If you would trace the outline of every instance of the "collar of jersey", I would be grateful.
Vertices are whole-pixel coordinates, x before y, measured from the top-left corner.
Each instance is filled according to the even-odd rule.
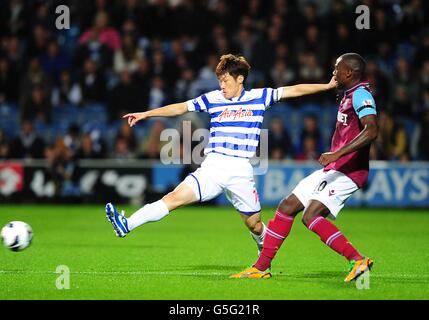
[[[232,102],[240,101],[242,97],[243,97],[245,93],[245,89],[243,87],[241,95],[237,98],[232,98],[227,100],[234,101]],[[236,99],[238,100],[233,100]]]
[[[350,88],[345,91],[345,95],[346,95],[355,90],[359,87],[361,86],[368,87],[369,87],[369,82],[367,81],[363,81],[358,83],[357,84]]]

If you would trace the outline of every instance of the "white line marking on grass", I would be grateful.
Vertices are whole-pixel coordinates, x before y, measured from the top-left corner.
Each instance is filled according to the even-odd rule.
[[[213,273],[205,272],[186,272],[164,271],[110,271],[112,272],[106,271],[77,271],[73,272],[70,272],[70,274],[95,275],[156,275],[179,276],[225,276],[230,274],[226,273],[212,272]],[[0,270],[0,274],[55,274],[55,272],[48,271],[20,270]]]

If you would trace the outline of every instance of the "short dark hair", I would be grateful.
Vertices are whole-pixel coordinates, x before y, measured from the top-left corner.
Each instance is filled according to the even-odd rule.
[[[222,55],[218,64],[216,68],[216,72],[217,78],[224,74],[228,73],[236,79],[240,75],[244,76],[244,81],[246,80],[250,69],[250,65],[243,56],[239,55],[228,54],[226,55]]]
[[[348,53],[341,55],[342,60],[355,74],[355,78],[357,78],[362,81],[365,76],[366,66],[366,62],[361,55],[360,55],[356,53]]]

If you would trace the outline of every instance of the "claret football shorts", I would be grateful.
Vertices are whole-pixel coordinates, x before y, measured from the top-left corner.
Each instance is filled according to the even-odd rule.
[[[343,208],[346,201],[353,193],[359,189],[357,185],[348,177],[343,173],[333,170],[325,171],[321,169],[314,172],[299,182],[298,184],[292,192],[306,208],[311,200],[316,200],[324,204],[330,211],[330,217],[335,219],[342,208]]]
[[[231,157],[215,153],[209,153],[199,168],[194,172],[190,174],[185,178],[184,182],[192,188],[200,202],[209,201],[224,192],[228,200],[230,201],[237,211],[243,214],[250,215],[261,211],[261,207],[258,193],[256,189],[253,172],[253,168],[248,159]]]

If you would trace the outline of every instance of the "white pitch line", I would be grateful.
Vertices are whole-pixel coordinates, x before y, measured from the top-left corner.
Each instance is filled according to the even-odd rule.
[[[207,272],[188,272],[166,271],[77,271],[73,271],[69,274],[86,275],[139,275],[182,276],[228,276],[233,273]],[[3,274],[53,274],[59,274],[53,271],[17,270],[0,270],[0,275]],[[370,276],[379,279],[394,277],[409,279],[416,278],[416,275],[394,274],[374,274],[372,271]],[[299,275],[295,274],[281,273],[274,273],[273,275],[276,277],[289,277],[294,278]],[[421,275],[417,278],[422,279],[429,279],[429,275]]]
[[[70,274],[95,275],[169,275],[176,276],[174,275],[181,276],[211,276],[213,275],[218,276],[222,276],[229,275],[229,273],[222,273],[214,272],[210,273],[206,272],[205,273],[199,272],[184,272],[164,271],[166,272],[160,271],[134,271],[136,272],[131,271],[127,272],[128,271],[113,271],[109,272],[91,271],[77,271],[73,272],[70,272]],[[27,271],[23,270],[16,271],[8,270],[0,270],[0,274],[58,274],[53,271],[35,271],[31,270]]]

